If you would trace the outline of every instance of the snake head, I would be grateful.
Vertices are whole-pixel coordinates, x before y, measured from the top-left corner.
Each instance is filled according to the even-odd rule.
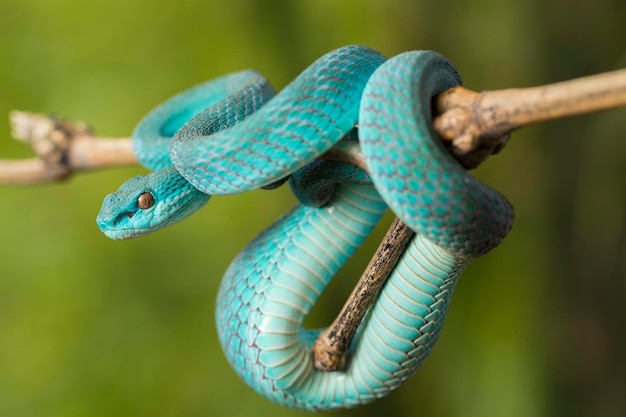
[[[182,220],[205,205],[211,197],[199,191],[183,178],[172,166],[153,173],[132,178],[126,182],[115,192],[105,197],[102,207],[96,219],[98,226],[107,237],[116,240],[128,239],[141,236],[161,229]]]

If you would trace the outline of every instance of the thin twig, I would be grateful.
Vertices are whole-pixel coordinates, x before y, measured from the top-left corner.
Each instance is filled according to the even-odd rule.
[[[345,364],[345,356],[358,327],[369,308],[374,302],[380,290],[414,235],[413,231],[400,220],[395,218],[367,267],[338,315],[331,325],[319,335],[313,347],[314,365],[317,369],[324,371],[335,371],[343,368]]]

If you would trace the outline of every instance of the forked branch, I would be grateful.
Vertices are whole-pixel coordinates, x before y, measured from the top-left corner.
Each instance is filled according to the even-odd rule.
[[[439,115],[434,121],[435,131],[449,144],[450,150],[466,168],[473,168],[504,146],[512,130],[533,123],[626,105],[626,70],[547,86],[517,90],[505,90],[477,93],[461,88],[450,89],[436,97],[433,104]],[[348,349],[357,329],[413,235],[412,231],[403,223],[396,218],[378,248],[348,299],[332,324],[319,335],[313,348],[314,366],[321,371],[336,371],[344,366]],[[354,152],[342,158],[365,168],[359,154]],[[340,159],[338,155],[327,155],[333,159]]]
[[[533,123],[618,107],[626,106],[626,70],[612,72],[539,87],[490,91],[478,93],[459,87],[443,92],[433,99],[434,118],[433,127],[456,158],[467,170],[476,167],[491,155],[501,150],[508,140],[513,130]],[[45,116],[22,112],[12,112],[10,116],[14,138],[28,142],[37,154],[36,158],[18,161],[0,160],[0,184],[33,184],[63,180],[75,172],[138,163],[132,151],[131,140],[127,138],[113,139],[95,138],[84,123],[72,123]],[[314,351],[315,367],[327,371],[337,370],[342,367],[345,355],[358,325],[413,234],[407,226],[396,220],[385,237],[373,259],[335,321],[318,339]],[[359,151],[349,153],[333,150],[324,156],[329,159],[341,160],[365,167]]]

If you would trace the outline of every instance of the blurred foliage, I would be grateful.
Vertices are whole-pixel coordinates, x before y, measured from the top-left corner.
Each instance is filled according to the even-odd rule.
[[[569,1],[564,0],[374,1],[237,1],[189,0],[153,2],[145,0],[1,0],[0,5],[0,116],[13,109],[52,113],[89,122],[104,136],[127,136],[141,116],[167,96],[212,77],[244,68],[256,68],[280,88],[318,57],[336,47],[353,43],[367,44],[390,56],[406,50],[435,49],[455,62],[470,89],[478,90],[539,85],[626,66],[626,4],[623,0]],[[135,241],[112,242],[101,234],[93,222],[103,197],[142,168],[128,168],[80,175],[64,183],[36,187],[0,188],[0,417],[123,416],[194,416],[305,415],[266,401],[244,385],[229,368],[219,348],[214,321],[214,299],[223,269],[244,244],[295,203],[287,189],[214,199],[205,210],[175,227]],[[622,109],[527,128],[515,134],[507,149],[477,170],[476,175],[507,195],[517,208],[514,231],[499,248],[470,267],[461,280],[438,344],[418,374],[393,394],[368,406],[334,415],[513,416],[626,416],[626,256],[626,113]],[[375,245],[373,241],[350,264],[317,305],[310,325],[329,323]],[[1,158],[30,157],[27,147],[10,140],[7,119],[1,117]]]

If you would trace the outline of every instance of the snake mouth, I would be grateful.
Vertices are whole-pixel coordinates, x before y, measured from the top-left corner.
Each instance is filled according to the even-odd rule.
[[[157,230],[157,228],[149,227],[120,227],[119,223],[114,223],[113,225],[106,223],[104,224],[98,223],[98,226],[104,235],[109,238],[113,240],[127,240],[143,236]]]
[[[109,238],[115,240],[126,240],[138,237],[147,233],[142,230],[134,228],[125,228],[121,229],[117,228],[102,228],[101,226],[101,231]]]
[[[146,234],[140,228],[124,226],[121,225],[122,221],[132,219],[136,213],[132,212],[125,212],[112,218],[106,213],[101,212],[96,219],[97,227],[109,238],[115,240],[126,240]]]

